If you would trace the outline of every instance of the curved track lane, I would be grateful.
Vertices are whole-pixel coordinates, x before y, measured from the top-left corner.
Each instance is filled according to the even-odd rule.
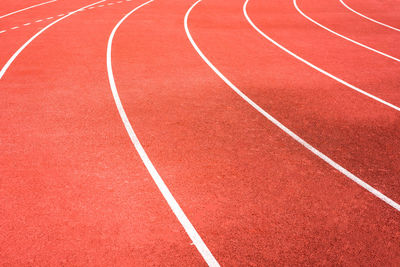
[[[193,48],[185,32],[184,17],[188,14],[188,28],[194,40],[210,61],[230,80],[259,105],[324,153],[395,200],[400,200],[399,183],[399,113],[354,92],[304,65],[261,37],[251,28],[243,15],[243,0],[205,0],[187,13],[195,1],[156,1],[132,14],[119,27],[112,45],[112,67],[120,100],[142,146],[175,198],[214,256],[223,266],[308,265],[392,265],[400,260],[400,213],[345,177],[283,132],[239,97],[214,73]],[[0,82],[0,148],[0,203],[0,252],[0,264],[19,265],[138,265],[197,266],[206,264],[166,203],[134,148],[115,107],[107,77],[106,58],[107,41],[116,24],[143,1],[133,0],[80,12],[46,30],[19,55]],[[248,11],[284,42],[361,86],[374,89],[384,97],[399,103],[400,98],[395,90],[397,64],[343,40],[339,42],[329,33],[304,20],[293,8],[281,22],[279,10],[270,11],[267,2],[253,0],[255,4]],[[285,11],[293,3],[289,0],[287,5],[281,1],[270,2]],[[24,42],[33,35],[25,27],[19,40]],[[317,48],[313,43],[322,40],[331,45]],[[352,70],[349,60],[363,63]],[[374,61],[376,70],[369,67]]]
[[[222,265],[246,264],[253,265],[288,263],[314,264],[323,262],[350,263],[360,262],[367,263],[372,261],[388,263],[400,257],[396,248],[399,216],[395,210],[360,188],[304,149],[236,96],[208,67],[194,51],[180,27],[183,17],[190,5],[176,0],[174,4],[155,1],[151,13],[139,13],[120,27],[119,32],[121,39],[117,39],[113,45],[113,62],[117,85],[128,118],[135,122],[135,130],[145,150],[211,251]],[[264,55],[260,48],[265,46],[264,41],[256,38],[241,15],[242,1],[227,5],[221,1],[210,1],[200,4],[188,20],[195,39],[209,52],[214,46],[223,51],[219,62],[226,62],[234,74],[242,73],[253,81],[252,69],[242,68],[242,55],[247,53],[248,64],[256,63],[249,55],[256,40],[263,44],[255,49]],[[372,250],[378,257],[371,259],[367,257]],[[225,34],[230,37],[224,40],[217,36]],[[240,18],[242,24],[237,24],[233,18]],[[219,54],[211,53],[214,60]],[[387,111],[393,115],[398,113]]]
[[[400,40],[400,33],[363,19],[350,12],[344,8],[338,0],[328,0],[321,4],[321,2],[314,0],[297,0],[298,7],[306,14],[313,19],[330,29],[349,38],[398,58],[400,57],[400,51],[397,44]]]
[[[348,41],[353,43],[354,44],[369,50],[372,52],[376,53],[383,56],[398,62],[400,62],[400,59],[383,52],[365,44],[359,42],[335,31],[323,25],[303,12],[301,8],[300,9],[298,4],[296,0],[293,0],[293,3],[297,11],[304,17],[311,22],[320,27],[335,35]],[[337,18],[334,19],[339,20],[341,19],[336,17]],[[334,12],[331,10],[329,10],[329,12]],[[325,7],[325,1],[324,3],[323,7],[324,5]],[[393,43],[392,46],[394,46]]]
[[[108,36],[119,19],[140,2],[133,1],[128,5],[79,14],[58,24],[36,39],[23,51],[0,82],[1,116],[1,164],[0,169],[1,185],[1,241],[0,256],[2,264],[19,265],[144,265],[150,263],[156,265],[202,265],[204,262],[161,196],[138,156],[134,151],[116,110],[108,85],[105,54]]]
[[[352,1],[346,0],[346,2],[342,0],[338,0],[342,3],[341,4],[352,12],[372,22],[380,25],[395,31],[400,32],[400,28],[398,18],[399,11],[399,7],[397,1],[387,1],[368,3],[368,1]],[[365,14],[372,14],[371,16],[383,17],[385,21],[392,21],[388,23],[391,23],[397,26],[392,26],[372,18]],[[373,14],[378,11],[378,14]],[[364,9],[366,11],[360,11]],[[355,7],[357,10],[354,9],[354,5]]]

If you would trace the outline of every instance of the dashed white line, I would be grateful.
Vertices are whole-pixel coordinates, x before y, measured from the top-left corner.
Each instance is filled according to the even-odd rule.
[[[78,10],[72,12],[68,12],[67,15],[70,15],[76,12],[81,12],[89,9],[93,9],[97,6],[91,6],[87,8],[82,8]],[[41,19],[34,21],[34,23],[38,23],[43,21],[46,20],[50,20],[55,18],[53,17],[49,17],[45,19]],[[28,23],[23,24],[23,26],[27,26],[33,24],[30,22]],[[65,16],[65,14],[60,14],[55,17],[61,17]],[[13,30],[21,27],[16,26],[12,28],[9,28]],[[122,3],[124,1],[119,1],[115,3]],[[103,7],[106,5],[99,5],[98,7]],[[0,33],[2,33],[6,32],[6,30],[4,30]],[[113,5],[114,3],[111,3],[107,5]],[[108,0],[103,0],[106,1]],[[102,2],[104,1],[99,1]],[[56,1],[58,0],[54,0]]]
[[[115,4],[113,3],[109,3],[106,5],[110,5],[108,6]]]
[[[0,16],[0,19],[14,14],[30,9],[40,6],[45,5],[56,1],[58,0],[53,0],[49,1],[35,5],[22,9],[9,13],[5,15]]]
[[[393,30],[398,31],[400,32],[400,29],[389,25],[378,21],[367,16],[356,11],[350,7],[342,0],[339,1],[348,9],[354,13],[366,19],[383,26],[389,28]]]
[[[113,38],[117,30],[126,18],[143,6],[154,1],[150,0],[132,10],[119,21],[112,31],[108,41],[107,50],[107,68],[109,81],[113,97],[122,120],[131,140],[152,178],[173,212],[185,230],[200,253],[209,266],[220,266],[204,242],[183,211],[171,193],[161,177],[155,168],[141,144],[133,129],[131,124],[125,112],[118,93],[114,78],[112,67],[112,59],[111,55]]]
[[[351,89],[360,93],[395,110],[400,111],[400,107],[397,106],[386,101],[367,92],[343,80],[324,70],[320,68],[308,61],[289,50],[282,45],[277,42],[267,35],[256,26],[252,21],[247,14],[246,10],[244,8],[244,14],[247,20],[254,29],[261,35],[275,45],[284,51],[305,64],[323,74],[350,88]],[[244,7],[247,7],[247,4],[249,0],[246,0]]]
[[[196,51],[205,62],[227,85],[249,104],[266,118],[283,131],[307,149],[327,163],[334,168],[359,185],[398,211],[400,211],[400,205],[377,190],[335,162],[327,156],[315,148],[297,135],[272,116],[259,106],[246,95],[221,73],[209,60],[203,53],[199,48],[193,39],[190,33],[188,26],[188,17],[192,9],[203,0],[199,0],[190,7],[185,16],[184,23],[184,27],[188,38],[190,42]],[[246,17],[249,20],[246,9],[247,4],[249,0],[246,1],[243,7],[243,11]]]
[[[33,36],[18,49],[11,57],[6,63],[0,71],[0,80],[2,79],[5,73],[10,66],[19,54],[35,39],[46,30],[58,22],[70,16],[78,11],[79,9],[78,10],[71,12],[67,15],[56,20],[49,24],[38,32]],[[86,6],[84,8],[92,6],[105,1],[107,0],[102,0]]]
[[[367,49],[381,55],[396,61],[400,63],[400,59],[397,58],[380,51],[368,46],[354,40],[350,38],[338,33],[319,23],[308,16],[298,7],[296,0],[293,0],[293,3],[298,12],[304,17],[315,24],[324,29],[330,32],[335,35],[340,37],[357,45]]]

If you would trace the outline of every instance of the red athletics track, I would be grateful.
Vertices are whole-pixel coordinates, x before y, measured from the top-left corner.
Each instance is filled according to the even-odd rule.
[[[363,0],[340,0],[345,5],[354,11],[359,13],[362,15],[379,22],[395,28],[400,29],[400,21],[398,17],[400,10],[400,6],[398,5],[398,1],[394,0],[381,1],[371,0],[361,1]]]
[[[220,265],[317,264],[349,264],[392,265],[400,260],[399,233],[400,216],[397,211],[335,170],[284,133],[237,96],[202,60],[191,45],[183,27],[183,17],[194,1],[154,1],[131,15],[116,32],[112,49],[112,63],[117,87],[128,117],[142,145],[174,196]],[[200,265],[204,262],[154,184],[131,143],[117,112],[107,79],[106,56],[107,41],[113,28],[124,15],[143,2],[136,1],[81,12],[55,24],[30,44],[13,63],[1,81],[1,146],[1,200],[2,204],[0,255],[2,265]],[[200,49],[230,80],[261,106],[307,141],[398,203],[398,112],[357,93],[314,70],[284,52],[259,35],[247,22],[242,11],[243,1],[203,0],[190,14],[188,27]],[[396,79],[397,64],[336,37],[305,20],[292,6],[292,1],[280,1],[277,10],[271,10],[268,3],[251,0],[247,11],[257,25],[285,45],[344,79],[397,104]]]
[[[323,5],[319,5],[320,1],[314,0],[296,0],[298,7],[308,16],[328,28],[336,32],[354,40],[395,57],[400,58],[400,50],[393,44],[400,41],[400,32],[391,29],[365,19],[350,11],[337,0],[325,0]]]

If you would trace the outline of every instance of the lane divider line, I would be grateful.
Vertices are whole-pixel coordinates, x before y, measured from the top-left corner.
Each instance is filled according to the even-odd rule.
[[[0,19],[14,14],[19,13],[26,10],[34,8],[40,6],[55,2],[58,0],[52,0],[50,1],[49,1],[35,5],[25,8],[9,13],[5,15],[0,16]]]
[[[80,10],[81,8],[80,8],[60,18],[49,24],[38,32],[33,36],[18,49],[11,57],[2,68],[0,71],[0,80],[2,79],[5,73],[16,58],[30,43],[45,31],[60,21],[65,20],[63,19],[67,18]],[[94,3],[86,6],[82,8],[85,8],[98,4],[107,0],[101,0],[99,1]]]
[[[348,9],[354,13],[366,19],[383,26],[399,32],[400,32],[400,29],[389,25],[378,21],[367,16],[356,11],[350,7],[342,0],[339,1]]]
[[[96,6],[91,6],[93,7],[86,8],[82,8],[79,10],[77,11],[81,12],[87,10],[91,10],[95,8],[97,7]],[[49,17],[45,19],[40,19],[33,22],[39,23],[45,20],[49,20],[55,18],[53,17]],[[27,26],[33,23],[31,22],[23,24],[25,26]],[[60,14],[56,16],[59,17],[65,16],[65,14]],[[115,2],[114,4],[117,3],[123,3],[123,1],[117,1],[119,2]],[[6,32],[8,30],[2,30],[0,33]],[[103,7],[106,5],[99,5],[98,7]],[[127,2],[129,2],[129,0],[124,0]],[[107,4],[109,5],[113,5],[113,4],[112,2],[111,4]],[[68,14],[72,13],[70,12],[66,13]],[[12,29],[11,27],[10,29]]]
[[[400,111],[400,107],[397,106],[386,101],[367,92],[343,80],[324,70],[320,68],[296,54],[277,42],[267,35],[256,26],[253,22],[248,15],[246,10],[249,0],[246,1],[243,7],[243,11],[245,16],[247,20],[254,29],[261,35],[275,45],[284,51],[300,61],[304,63],[310,67],[327,76],[348,87],[353,90],[358,92],[368,97],[389,107],[395,110]]]
[[[300,144],[324,161],[338,171],[356,183],[360,186],[398,211],[400,211],[400,205],[371,186],[353,174],[321,152],[308,143],[289,129],[259,106],[246,95],[238,88],[215,67],[203,53],[199,48],[193,39],[190,33],[188,26],[188,18],[190,13],[195,6],[203,0],[199,0],[190,7],[185,16],[184,23],[184,27],[188,38],[190,42],[196,51],[207,65],[236,93],[249,104],[266,118]],[[246,1],[243,7],[243,12],[247,17],[246,7],[248,0]]]
[[[296,0],[293,0],[293,3],[297,11],[304,17],[308,20],[320,27],[330,32],[335,35],[340,37],[357,45],[367,49],[371,51],[391,59],[396,61],[400,63],[400,59],[393,56],[387,54],[371,47],[356,41],[350,38],[338,33],[327,27],[319,23],[305,14],[298,6]]]
[[[167,202],[173,212],[200,253],[203,258],[209,266],[220,266],[206,245],[177,202],[161,177],[146,153],[134,131],[121,102],[115,82],[112,67],[112,44],[116,32],[122,23],[133,13],[142,7],[154,1],[155,0],[150,0],[137,7],[124,16],[116,25],[109,36],[107,48],[107,68],[109,81],[113,97],[120,116],[131,140],[133,144],[144,164],[157,186],[159,190]]]

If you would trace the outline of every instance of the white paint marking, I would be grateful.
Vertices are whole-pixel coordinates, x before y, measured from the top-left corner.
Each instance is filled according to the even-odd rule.
[[[254,102],[246,95],[241,91],[229,80],[216,68],[202,52],[194,41],[190,33],[187,23],[188,17],[192,9],[203,0],[199,0],[193,4],[187,12],[185,16],[184,23],[184,27],[188,38],[192,45],[196,51],[205,62],[227,85],[249,104],[260,113],[275,125],[303,146],[334,168],[359,185],[383,201],[391,206],[398,211],[400,211],[400,205],[389,198],[368,184],[363,181],[335,162],[327,156],[312,146],[289,129],[268,113]],[[248,0],[246,1],[243,7],[243,11],[246,17],[248,17],[247,14],[246,7]]]
[[[35,39],[46,30],[58,22],[70,16],[78,11],[79,9],[78,10],[71,12],[67,15],[58,19],[53,22],[49,24],[38,32],[33,36],[18,49],[6,63],[3,67],[0,72],[0,80],[2,79],[5,73],[10,66],[19,54]],[[107,0],[102,0],[86,6],[84,8],[92,6],[105,1]]]
[[[293,0],[293,3],[298,12],[307,19],[320,27],[340,37],[357,45],[367,49],[374,52],[398,62],[400,62],[400,59],[397,58],[380,51],[368,46],[354,40],[338,33],[330,29],[314,20],[305,14],[298,6],[296,0]]]
[[[43,21],[41,18],[40,20],[37,20],[34,22],[38,23]]]
[[[56,16],[61,17],[65,15],[63,14],[60,14]]]
[[[39,4],[35,5],[22,9],[9,13],[5,15],[0,16],[0,19],[14,14],[30,9],[40,6],[45,5],[56,1],[58,0],[53,0]]]
[[[16,26],[14,27],[12,27],[11,30],[18,29],[20,27]]]
[[[109,3],[106,5],[110,5],[108,6],[115,4],[113,3]]]
[[[96,7],[90,7],[87,9],[94,9]]]
[[[137,137],[127,116],[122,105],[115,82],[112,67],[112,44],[114,36],[117,30],[124,21],[126,19],[133,13],[140,8],[154,1],[152,0],[146,2],[132,10],[119,21],[112,31],[108,41],[107,50],[107,68],[109,81],[113,97],[122,120],[131,140],[152,178],[173,212],[187,233],[206,262],[210,266],[220,266],[205,244],[171,193],[149,158]]]
[[[6,32],[6,30],[2,30],[1,32],[0,30],[0,34]]]
[[[49,18],[45,18],[48,20],[53,19],[53,17],[47,17]]]
[[[254,29],[265,38],[284,51],[312,68],[323,74],[352,89],[364,95],[389,107],[398,111],[400,111],[400,107],[397,106],[377,97],[351,84],[343,80],[324,70],[316,66],[310,62],[302,58],[296,54],[286,48],[274,40],[259,29],[252,21],[247,14],[246,10],[244,10],[244,14],[247,20]],[[244,7],[246,7],[249,0],[246,0]]]
[[[115,3],[122,3],[122,1],[118,1]]]
[[[104,7],[104,5],[100,5],[97,7]]]
[[[393,30],[398,31],[400,32],[400,29],[386,24],[378,21],[369,17],[358,12],[348,6],[344,1],[340,0],[341,3],[348,9],[358,15],[364,18],[373,22],[381,25],[385,27],[389,28]]]
[[[26,24],[22,24],[25,26],[31,25],[31,23],[24,23]]]

